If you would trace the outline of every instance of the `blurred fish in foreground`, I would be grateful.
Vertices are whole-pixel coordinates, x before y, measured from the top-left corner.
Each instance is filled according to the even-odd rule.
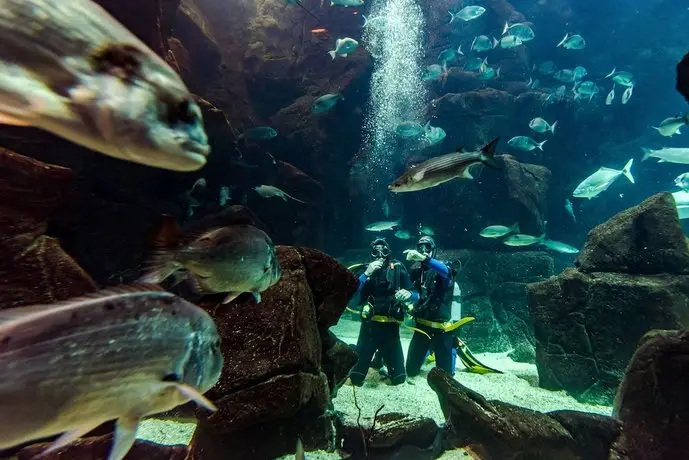
[[[98,5],[88,0],[0,0],[0,123],[39,128],[106,155],[150,166],[179,171],[197,170],[205,164],[210,149],[204,128],[201,110],[178,75],[158,56]]]
[[[216,408],[202,395],[218,382],[223,363],[218,332],[212,319],[204,310],[172,294],[151,286],[136,286],[109,290],[55,304],[16,308],[0,311],[0,450],[33,440],[64,433],[44,454],[64,447],[108,420],[117,420],[116,433],[108,460],[122,460],[135,441],[137,426],[143,417],[168,410],[192,400],[211,410]]]

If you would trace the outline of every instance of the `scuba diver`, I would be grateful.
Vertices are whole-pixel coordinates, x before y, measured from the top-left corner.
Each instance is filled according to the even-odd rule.
[[[384,238],[375,238],[371,244],[371,262],[359,279],[359,286],[349,305],[361,306],[361,316],[362,320],[356,348],[359,354],[358,361],[350,373],[350,379],[353,385],[362,386],[374,354],[379,350],[387,366],[392,385],[403,384],[406,379],[403,350],[400,339],[399,326],[403,321],[405,308],[419,300],[419,295],[414,289],[408,273],[402,263],[390,259],[390,247]]]
[[[416,250],[405,250],[406,260],[416,262],[411,269],[411,280],[420,294],[420,300],[412,309],[410,313],[415,319],[416,327],[423,332],[414,332],[407,354],[406,369],[408,376],[414,376],[418,375],[428,353],[432,350],[435,354],[435,365],[454,375],[455,371],[455,335],[446,330],[451,319],[454,290],[454,271],[449,265],[435,258],[436,252],[436,243],[430,236],[422,236],[417,243]]]

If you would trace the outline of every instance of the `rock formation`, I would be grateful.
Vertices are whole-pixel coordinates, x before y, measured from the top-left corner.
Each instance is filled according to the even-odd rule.
[[[621,213],[590,231],[587,242],[577,261],[578,269],[569,268],[556,278],[528,285],[528,301],[535,332],[539,385],[554,390],[566,390],[579,399],[604,404],[610,404],[628,363],[641,336],[650,329],[676,329],[689,326],[689,253],[684,235],[680,227],[673,199],[670,194],[657,194],[636,207]]]

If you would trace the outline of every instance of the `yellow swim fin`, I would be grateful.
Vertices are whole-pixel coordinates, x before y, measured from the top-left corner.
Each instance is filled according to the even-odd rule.
[[[465,317],[449,326],[444,328],[445,333],[446,332],[451,332],[468,323],[474,320],[476,318],[468,316],[470,317]]]
[[[465,366],[470,372],[481,374],[494,373],[502,373],[504,372],[486,366],[477,360],[471,352],[466,344],[462,340],[458,339],[458,346],[456,347],[457,355]]]

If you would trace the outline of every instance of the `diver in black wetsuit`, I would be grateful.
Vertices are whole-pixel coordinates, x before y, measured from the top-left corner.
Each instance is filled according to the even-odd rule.
[[[390,258],[390,249],[385,239],[377,237],[371,244],[371,256],[373,260],[359,279],[359,287],[349,304],[356,306],[362,305],[361,313],[362,319],[357,345],[359,360],[350,373],[351,382],[357,386],[363,385],[373,356],[379,350],[388,368],[388,372],[393,385],[404,383],[406,379],[403,351],[400,340],[399,325],[403,321],[405,308],[418,300],[418,294],[414,289],[408,274],[403,264]]]
[[[404,251],[408,261],[416,262],[411,269],[411,279],[420,296],[420,300],[410,313],[415,319],[417,328],[426,333],[414,332],[407,354],[406,371],[409,376],[417,376],[428,353],[432,349],[435,354],[435,365],[454,375],[455,371],[455,355],[453,351],[456,344],[455,336],[445,330],[450,324],[454,285],[454,274],[452,269],[449,265],[434,258],[436,253],[436,246],[434,240],[428,236],[422,236],[417,243],[417,249]]]

